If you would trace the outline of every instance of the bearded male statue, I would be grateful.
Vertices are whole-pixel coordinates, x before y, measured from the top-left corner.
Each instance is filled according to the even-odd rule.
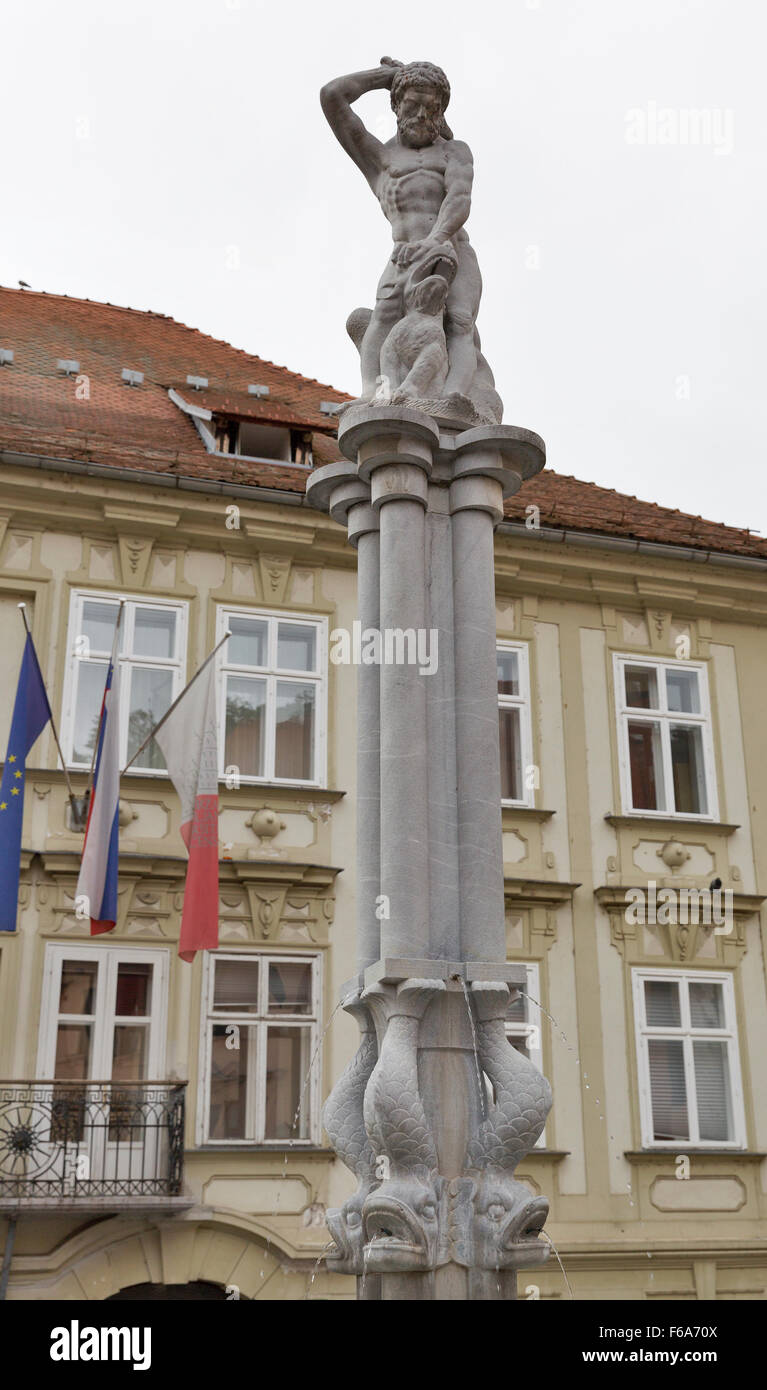
[[[443,70],[428,62],[403,63],[383,57],[380,67],[334,79],[323,87],[320,96],[323,111],[337,139],[363,173],[392,227],[393,248],[378,286],[374,310],[356,309],[346,325],[360,351],[362,383],[360,404],[406,403],[463,427],[500,422],[503,408],[488,364],[482,356],[476,322],[481,292],[479,265],[465,229],[471,206],[473,160],[468,145],[454,138],[444,119],[451,91]],[[414,287],[434,275],[444,278],[446,290],[442,313],[446,360],[432,378],[442,382],[439,399],[415,398],[413,382],[393,386],[382,367],[385,343],[395,326],[406,320],[398,332],[398,353],[407,348],[409,306],[418,300]],[[397,121],[397,134],[384,144],[369,132],[351,106],[363,93],[388,88]],[[413,314],[412,334],[422,331],[422,317]],[[409,350],[415,357],[417,341]]]

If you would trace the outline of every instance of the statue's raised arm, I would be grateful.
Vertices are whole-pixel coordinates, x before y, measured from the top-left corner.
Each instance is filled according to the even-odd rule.
[[[352,108],[352,104],[368,92],[381,89],[390,90],[394,75],[402,64],[384,57],[378,67],[333,79],[321,88],[320,99],[323,111],[339,143],[358,166],[370,184],[374,185],[382,166],[383,143],[369,132],[362,121]]]

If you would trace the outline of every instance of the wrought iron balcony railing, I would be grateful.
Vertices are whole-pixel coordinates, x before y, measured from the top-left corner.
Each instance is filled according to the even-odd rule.
[[[63,1199],[69,1201],[179,1196],[182,1182],[185,1097],[186,1082],[0,1081],[0,1199]]]

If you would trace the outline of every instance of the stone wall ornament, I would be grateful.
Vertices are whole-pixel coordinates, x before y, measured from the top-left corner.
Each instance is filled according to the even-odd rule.
[[[691,853],[683,844],[673,837],[672,837],[656,850],[657,854],[672,872],[678,871],[691,857]]]
[[[274,839],[286,828],[286,823],[271,807],[264,807],[253,812],[247,819],[245,823],[258,838],[258,850],[248,850],[248,858],[255,858],[265,854],[276,857],[285,852],[276,849],[273,843]]]
[[[127,828],[134,820],[138,819],[138,813],[130,802],[120,799],[118,805],[118,823],[121,830]]]

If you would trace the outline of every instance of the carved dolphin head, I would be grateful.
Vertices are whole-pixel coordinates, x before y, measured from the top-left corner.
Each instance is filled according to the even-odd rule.
[[[362,1211],[364,1202],[370,1191],[369,1187],[361,1189],[345,1202],[341,1208],[329,1209],[326,1213],[326,1224],[334,1242],[334,1248],[327,1253],[326,1264],[329,1272],[362,1275],[364,1271],[365,1228]]]
[[[488,1169],[478,1178],[473,1207],[473,1227],[472,1231],[473,1261],[480,1268],[503,1269],[530,1267],[546,1262],[550,1248],[546,1241],[540,1239],[540,1233],[548,1216],[549,1206],[546,1198],[532,1196],[528,1188],[501,1170]]]
[[[413,1175],[386,1182],[369,1196],[364,1204],[363,1215],[367,1245],[365,1257],[366,1268],[371,1272],[403,1272],[432,1269],[440,1262],[440,1212],[443,1181],[428,1176],[420,1177]]]

